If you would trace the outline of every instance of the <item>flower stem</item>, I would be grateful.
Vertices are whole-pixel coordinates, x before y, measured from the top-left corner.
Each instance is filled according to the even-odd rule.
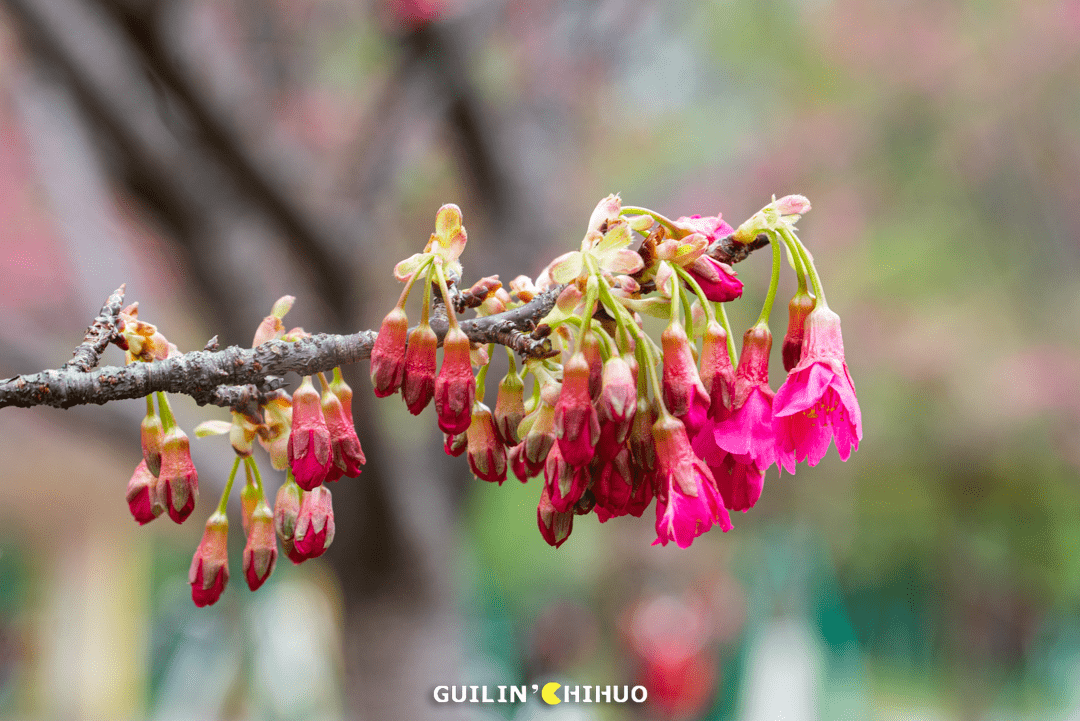
[[[774,232],[770,231],[769,235],[773,253],[772,273],[768,292],[757,325],[767,325],[778,288],[782,257],[782,253],[778,239]]]
[[[231,493],[231,489],[241,461],[241,457],[237,456],[234,462],[225,487],[218,505],[217,512],[223,515],[225,514],[229,497]]]
[[[735,341],[731,330],[729,321],[726,313],[726,309],[722,303],[717,303],[717,318],[724,330],[727,336],[727,341],[729,356],[734,367],[737,367],[738,357]]]
[[[429,325],[429,316],[431,300],[431,269],[429,268],[426,274],[423,298],[423,302],[420,325],[425,326]]]
[[[486,378],[488,370],[490,367],[490,362],[482,367],[478,372],[476,377],[475,396],[476,402],[483,402],[484,393],[486,388]],[[490,360],[490,355],[493,351],[494,344],[488,344],[487,351]]]
[[[399,298],[397,306],[399,308],[403,308],[414,284],[421,274],[424,272],[428,265],[432,264],[432,259],[427,259],[416,272],[410,275],[406,281],[405,286]]]
[[[168,432],[176,424],[167,395],[160,391],[156,393],[164,431]]]
[[[818,274],[813,262],[811,255],[796,235],[789,228],[782,228],[778,231],[784,239],[795,248],[801,259],[804,265],[811,282],[816,298],[815,308],[819,307],[827,308],[824,291]]]
[[[145,399],[146,401],[147,411],[146,415],[149,417],[155,415],[155,409],[153,399],[153,394],[148,394]]]
[[[672,264],[678,274],[694,293],[702,305],[706,312],[707,318],[711,322],[715,317],[712,304],[705,295],[699,283],[684,269],[676,264]]]
[[[246,466],[254,476],[256,485],[262,494],[264,491],[261,476],[256,462],[253,456],[250,456],[244,459]]]
[[[670,230],[676,233],[679,229],[675,226],[674,222],[665,216],[649,209],[636,206],[623,206],[620,210],[620,215],[647,215],[651,217],[656,221]]]

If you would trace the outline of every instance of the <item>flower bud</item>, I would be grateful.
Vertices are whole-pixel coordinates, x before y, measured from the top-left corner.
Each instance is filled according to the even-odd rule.
[[[444,452],[453,457],[458,457],[467,450],[467,431],[459,434],[444,434]]]
[[[296,554],[306,559],[315,558],[322,555],[331,544],[335,531],[334,519],[330,491],[324,486],[319,486],[303,495],[295,527],[294,546]]]
[[[510,449],[507,453],[507,461],[514,474],[522,483],[526,483],[530,477],[534,476],[542,470],[542,466],[533,466],[526,461],[524,457],[524,453],[525,443],[521,442]]]
[[[663,375],[662,380],[663,400],[668,410],[683,422],[687,433],[691,437],[695,436],[706,420],[710,404],[710,398],[698,374],[690,343],[681,324],[671,323],[662,334],[663,358]]]
[[[522,441],[523,447],[521,454],[522,460],[527,466],[529,470],[528,477],[534,476],[542,470],[546,459],[552,447],[556,442],[553,406],[542,396],[538,407],[531,416],[533,420]],[[530,421],[528,417],[522,423]]]
[[[546,485],[542,490],[537,512],[538,524],[540,531],[545,541],[550,545],[557,548],[565,542],[572,530],[574,512],[557,512],[551,502],[549,492]]]
[[[224,514],[215,512],[207,521],[202,540],[195,553],[189,571],[189,582],[192,588],[192,597],[196,606],[201,607],[214,604],[219,598],[229,579],[227,546],[228,520]]]
[[[465,432],[471,421],[471,412],[475,396],[476,386],[469,355],[470,343],[468,338],[460,328],[453,327],[446,334],[443,345],[444,351],[442,365],[435,382],[435,406],[438,416],[439,427],[445,433],[456,434]]]
[[[701,359],[701,380],[710,398],[709,417],[717,422],[723,420],[731,414],[733,388],[735,373],[728,350],[727,335],[722,326],[714,320],[707,326],[703,339]]]
[[[405,310],[396,306],[384,319],[370,356],[371,378],[375,395],[379,397],[389,396],[399,389],[403,380],[405,367],[406,336],[408,328],[408,322]]]
[[[333,391],[331,387],[323,388],[321,399],[322,412],[330,437],[332,462],[325,480],[332,483],[343,477],[355,478],[359,475],[366,460],[359,441],[350,413],[346,413],[342,400]],[[351,389],[348,397],[351,402]]]
[[[656,473],[652,471],[644,472],[639,468],[631,465],[631,470],[633,474],[633,491],[625,509],[627,513],[639,519],[651,503],[655,493],[655,485]]]
[[[275,567],[278,554],[274,525],[274,515],[264,501],[261,499],[251,515],[243,557],[243,572],[250,590],[255,591],[265,582]]]
[[[685,268],[699,285],[708,300],[716,302],[727,302],[740,298],[743,291],[743,284],[736,276],[735,272],[730,265],[719,261],[708,255],[702,255],[695,260]]]
[[[438,339],[435,333],[427,323],[419,325],[410,335],[405,357],[405,366],[402,387],[402,396],[410,412],[417,416],[430,402],[434,394],[436,372]]]
[[[165,507],[160,481],[149,471],[145,458],[137,466],[127,486],[126,499],[131,513],[141,526],[153,520],[165,511]]]
[[[175,424],[165,435],[162,442],[162,454],[161,471],[159,478],[162,484],[165,504],[171,518],[177,523],[183,523],[193,510],[198,499],[198,476],[190,456],[190,448],[188,436]]]
[[[524,389],[524,384],[515,367],[512,366],[511,370],[500,382],[494,414],[495,425],[500,441],[508,448],[517,444],[519,439],[516,431],[526,415],[523,395]]]
[[[563,384],[555,409],[554,427],[562,458],[573,467],[585,466],[593,457],[600,430],[596,412],[590,397],[590,365],[583,352],[578,352],[564,365]]]
[[[155,412],[145,415],[140,426],[140,438],[144,461],[150,473],[154,476],[159,475],[161,464],[161,453],[164,430],[160,416]]]
[[[315,389],[309,376],[305,376],[301,384],[294,393],[292,401],[293,415],[293,424],[288,443],[288,461],[297,483],[303,489],[310,490],[322,484],[329,472],[333,462],[329,431],[323,413],[319,394]]]
[[[485,404],[478,402],[474,404],[471,424],[467,431],[468,462],[475,476],[483,480],[500,484],[506,479],[507,464],[505,448],[498,439],[495,425],[491,412]]]
[[[655,444],[652,432],[652,427],[656,419],[656,411],[646,395],[639,395],[637,403],[637,409],[628,438],[628,446],[631,452],[633,465],[643,472],[651,472],[655,466]]]
[[[595,497],[597,514],[601,523],[605,522],[613,517],[624,515],[633,493],[633,481],[629,450],[624,446],[602,469],[599,477],[592,490]]]
[[[292,410],[291,399],[281,391],[277,391],[278,395],[272,398],[263,406],[265,422],[264,428],[260,429],[258,433],[258,439],[260,443],[270,456],[272,467],[276,470],[285,470],[288,466],[288,446],[292,421]]]
[[[612,440],[618,445],[623,445],[628,435],[637,409],[637,396],[636,361],[632,364],[622,357],[614,355],[604,364],[601,393],[597,408],[598,419],[602,425],[610,423],[613,427]]]
[[[782,357],[785,370],[790,372],[801,360],[803,340],[805,335],[805,322],[810,313],[815,308],[816,299],[804,292],[797,292],[789,303],[789,323],[782,345]]]
[[[276,497],[274,509],[274,528],[285,549],[288,556],[295,563],[299,563],[305,559],[296,557],[294,546],[295,531],[303,497],[303,492],[289,474],[285,483],[280,487]]]
[[[585,332],[581,350],[588,363],[589,370],[588,383],[589,394],[592,401],[596,401],[599,397],[602,385],[603,369],[603,361],[601,351],[601,344],[598,334],[592,330]]]
[[[249,466],[245,462],[244,467],[246,478],[246,482],[240,491],[242,516],[242,525],[245,535],[250,534],[250,526],[251,518],[255,510],[259,503],[264,501],[264,496],[261,488],[256,485]]]
[[[590,475],[587,466],[574,467],[567,463],[562,454],[560,444],[555,444],[548,455],[544,467],[545,482],[553,507],[560,512],[570,512],[586,490],[590,479]]]

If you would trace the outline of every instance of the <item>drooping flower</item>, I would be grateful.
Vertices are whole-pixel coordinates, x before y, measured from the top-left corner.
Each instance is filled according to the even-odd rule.
[[[495,426],[500,440],[507,447],[512,447],[518,443],[518,428],[525,416],[525,408],[523,396],[524,384],[516,368],[512,365],[510,370],[500,383],[494,413]]]
[[[555,418],[554,406],[561,392],[561,386],[557,383],[549,383],[542,386],[540,402],[535,410],[524,419],[519,431],[524,433],[520,455],[521,461],[527,468],[529,477],[535,476],[543,469],[546,459],[552,448],[557,443],[554,416]]]
[[[160,474],[162,442],[164,435],[162,420],[156,412],[148,412],[140,423],[140,438],[144,460],[149,471],[154,477]],[[153,409],[152,400],[148,398],[148,411]]]
[[[255,591],[265,582],[274,569],[278,554],[274,524],[274,515],[264,500],[260,499],[250,516],[246,543],[243,556],[243,572],[250,590]]]
[[[799,362],[801,358],[803,339],[805,335],[805,323],[806,319],[815,306],[816,300],[807,293],[800,291],[793,296],[789,303],[789,322],[782,346],[782,357],[785,370],[790,372]]]
[[[755,505],[759,499],[763,488],[764,474],[747,456],[736,456],[727,454],[719,466],[709,464],[725,505],[729,510],[745,512]]]
[[[637,409],[637,395],[636,362],[631,356],[628,360],[620,356],[614,355],[604,364],[600,397],[597,406],[597,416],[601,426],[601,439],[597,447],[598,453],[606,460],[611,459],[625,442],[630,432]]]
[[[153,520],[165,511],[165,505],[159,480],[149,471],[145,458],[137,466],[127,486],[126,498],[131,514],[141,526]]]
[[[475,399],[476,383],[470,359],[470,343],[468,338],[460,328],[452,326],[446,334],[443,345],[444,351],[442,364],[435,382],[434,397],[439,427],[444,433],[457,434],[465,432],[471,422],[471,411]]]
[[[408,324],[407,316],[402,307],[394,307],[384,319],[370,355],[371,379],[375,395],[379,397],[389,396],[399,389],[404,379]]]
[[[807,316],[801,358],[777,393],[774,406],[779,444],[782,450],[793,454],[798,461],[807,460],[814,467],[826,454],[831,440],[835,439],[837,450],[842,460],[848,460],[852,449],[857,450],[862,436],[861,411],[845,360],[839,316],[822,303]]]
[[[698,433],[705,421],[710,407],[710,398],[699,376],[689,341],[684,328],[680,323],[672,322],[662,334],[663,359],[663,372],[662,381],[663,399],[668,410],[684,424],[687,434],[692,438]]]
[[[727,342],[727,333],[719,323],[713,320],[707,326],[703,337],[701,359],[701,380],[710,398],[708,417],[715,421],[721,421],[728,417],[731,413],[735,371],[729,354]]]
[[[192,597],[196,606],[201,607],[214,604],[220,597],[229,579],[227,548],[228,521],[225,515],[216,511],[207,521],[203,537],[193,557],[189,572],[189,582],[192,588]]]
[[[594,401],[598,399],[602,385],[603,366],[604,364],[601,352],[600,339],[596,332],[591,329],[584,334],[581,350],[588,364],[589,369],[588,386],[590,398]]]
[[[161,472],[159,477],[163,490],[165,504],[171,518],[177,523],[183,523],[193,510],[198,499],[198,474],[191,460],[188,436],[175,424],[165,435],[162,442],[162,451]]]
[[[315,558],[322,555],[331,544],[335,533],[335,527],[330,490],[323,485],[303,494],[295,526],[294,546],[296,554],[305,559]]]
[[[656,524],[657,538],[652,545],[664,545],[673,540],[681,548],[689,547],[695,538],[711,529],[715,523],[725,532],[733,528],[712,474],[707,465],[693,453],[683,423],[666,413],[653,425],[657,455],[657,509]]]
[[[409,336],[408,345],[405,355],[405,363],[402,387],[402,396],[411,414],[418,415],[429,403],[434,395],[436,373],[438,340],[435,333],[427,323],[421,323]]]
[[[331,452],[331,463],[325,481],[333,483],[343,477],[358,477],[366,460],[352,420],[351,407],[352,390],[342,380],[335,390],[336,378],[334,383],[323,389],[321,400],[322,413],[330,436]],[[349,410],[345,411],[347,401]]]
[[[586,465],[593,458],[595,446],[599,439],[599,422],[590,394],[590,365],[584,354],[579,351],[564,365],[562,389],[555,407],[554,426],[562,458],[574,468]]]
[[[453,457],[458,457],[467,450],[467,431],[459,434],[444,434],[444,452]]]
[[[329,431],[323,414],[320,395],[315,389],[309,376],[305,376],[301,384],[294,393],[292,399],[292,429],[288,444],[288,461],[297,483],[303,489],[310,490],[322,484],[326,478],[333,464],[332,450]]]
[[[546,485],[542,490],[537,512],[538,524],[541,534],[548,544],[556,548],[562,545],[569,536],[572,530],[574,512],[560,512],[555,509],[551,502],[548,489]]]
[[[724,452],[739,456],[747,456],[762,473],[775,463],[788,472],[794,473],[794,460],[791,452],[782,452],[777,443],[773,417],[773,393],[768,382],[768,367],[772,336],[766,324],[753,326],[744,336],[743,350],[736,373],[732,415],[719,423],[711,422],[695,440],[694,449],[704,458],[713,444]]]
[[[547,456],[544,467],[545,484],[553,507],[560,512],[571,512],[587,488],[590,478],[587,466],[574,467],[564,459],[560,444],[554,444]]]
[[[304,493],[295,482],[289,472],[285,483],[281,485],[277,494],[274,507],[274,527],[288,558],[296,565],[306,559],[295,551],[295,532]]]
[[[468,462],[473,473],[482,480],[501,484],[506,479],[507,465],[505,448],[498,438],[494,421],[491,412],[484,403],[475,402],[471,423],[467,431]]]
[[[596,504],[595,509],[601,524],[611,518],[624,515],[634,491],[629,449],[624,446],[613,458],[605,463],[592,489]]]

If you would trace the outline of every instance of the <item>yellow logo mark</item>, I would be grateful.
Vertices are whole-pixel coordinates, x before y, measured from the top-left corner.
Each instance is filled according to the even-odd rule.
[[[556,705],[562,702],[555,692],[562,686],[557,682],[549,682],[543,687],[541,695],[544,702],[550,705]]]

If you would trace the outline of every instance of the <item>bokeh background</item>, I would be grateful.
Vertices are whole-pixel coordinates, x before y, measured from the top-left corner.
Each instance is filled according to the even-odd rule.
[[[469,231],[465,276],[537,274],[551,257],[577,246],[591,207],[609,191],[672,216],[721,213],[736,226],[776,194],[805,193],[815,206],[799,225],[844,323],[846,352],[864,412],[864,445],[845,465],[836,456],[780,479],[770,470],[761,502],[727,534],[709,533],[687,550],[652,547],[652,519],[579,520],[563,548],[549,549],[535,528],[536,483],[492,486],[470,478],[464,459],[445,459],[431,409],[414,420],[398,400],[373,398],[364,366],[350,370],[368,468],[334,489],[338,536],[325,558],[296,568],[286,561],[257,595],[240,578],[241,533],[231,539],[232,584],[214,608],[192,606],[186,568],[231,461],[221,438],[192,442],[204,493],[191,523],[134,525],[123,492],[138,458],[139,401],[65,411],[4,409],[0,418],[0,717],[26,719],[774,719],[1065,720],[1080,716],[1080,2],[831,0],[660,2],[633,0],[297,0],[3,0],[0,12],[0,376],[60,366],[105,298],[119,284],[182,350],[200,349],[210,336],[245,346],[278,295],[299,297],[288,324],[326,332],[375,327],[397,296],[391,265],[424,245],[439,204],[459,202]],[[541,684],[547,682],[646,685],[650,700],[642,705],[435,705],[436,684]],[[748,290],[731,311],[738,330],[753,322],[768,281],[767,252],[737,267]],[[183,426],[222,415],[178,400]]]

